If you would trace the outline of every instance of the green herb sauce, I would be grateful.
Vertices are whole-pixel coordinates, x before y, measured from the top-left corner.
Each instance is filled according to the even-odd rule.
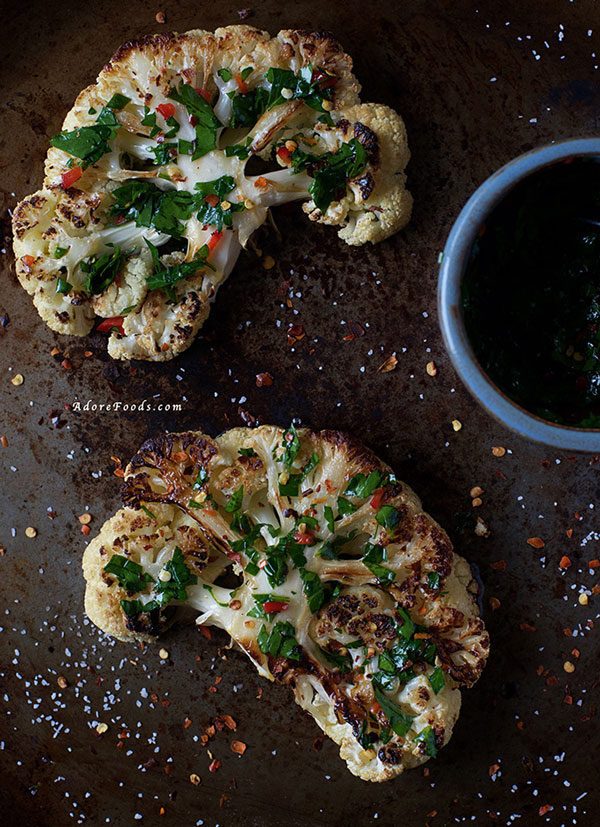
[[[570,426],[600,429],[600,161],[577,160],[556,165],[534,174],[516,186],[490,215],[473,247],[463,283],[462,301],[466,330],[480,364],[498,388],[523,407],[543,419]]]

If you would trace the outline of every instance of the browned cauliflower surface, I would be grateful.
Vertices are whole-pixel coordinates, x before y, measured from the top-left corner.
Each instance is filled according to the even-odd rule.
[[[14,211],[13,228],[17,275],[44,321],[59,334],[87,335],[100,316],[99,330],[110,334],[108,349],[112,358],[162,361],[171,359],[190,345],[208,315],[209,306],[254,231],[265,222],[270,206],[301,199],[310,220],[340,226],[339,235],[351,246],[380,241],[399,230],[409,220],[412,201],[406,189],[404,170],[410,156],[402,118],[383,104],[361,104],[350,56],[327,34],[287,30],[275,36],[243,24],[216,30],[147,36],[121,47],[91,86],[81,92],[47,154],[43,188],[23,200]],[[262,175],[246,175],[245,166],[254,155],[262,159],[265,169]]]
[[[124,507],[106,523],[85,551],[86,611],[95,624],[118,639],[150,641],[176,619],[192,613],[198,624],[213,624],[225,629],[265,677],[290,685],[296,700],[336,743],[351,772],[365,780],[384,781],[435,756],[450,738],[460,709],[461,688],[475,684],[488,657],[489,640],[475,601],[477,589],[467,562],[455,553],[445,532],[424,512],[416,495],[370,452],[339,432],[263,426],[256,429],[235,428],[214,439],[197,432],[164,435],[145,444],[126,469],[123,491]],[[228,570],[242,576],[242,584],[232,590],[217,581]]]

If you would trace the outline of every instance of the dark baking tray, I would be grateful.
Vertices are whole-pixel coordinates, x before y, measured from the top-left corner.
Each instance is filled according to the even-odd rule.
[[[310,225],[295,206],[276,213],[283,242],[273,233],[261,239],[263,251],[277,260],[271,271],[246,255],[221,293],[199,341],[177,361],[161,365],[109,362],[102,337],[81,341],[53,336],[41,323],[13,274],[7,218],[17,199],[39,187],[47,144],[76,96],[123,41],[156,30],[210,28],[240,20],[238,5],[200,2],[40,2],[4,3],[0,29],[3,216],[7,227],[0,304],[11,320],[0,340],[1,427],[10,445],[1,451],[0,589],[2,593],[0,766],[2,824],[56,827],[69,824],[296,825],[599,824],[598,769],[598,595],[581,607],[577,593],[598,583],[587,563],[599,557],[597,458],[557,455],[517,440],[480,411],[457,381],[441,345],[435,306],[437,258],[453,219],[471,191],[499,165],[531,147],[566,136],[598,134],[600,15],[597,3],[561,0],[492,2],[266,2],[252,6],[249,22],[273,32],[288,26],[331,30],[354,57],[366,100],[385,101],[405,115],[413,156],[408,173],[416,205],[409,229],[377,247],[349,249],[327,228]],[[85,541],[77,517],[89,506],[94,533],[120,501],[111,455],[127,458],[147,436],[166,429],[202,428],[213,434],[243,422],[287,423],[293,415],[309,426],[344,429],[362,438],[412,484],[464,554],[479,568],[485,587],[483,605],[494,649],[479,686],[463,696],[463,711],[451,743],[435,762],[384,785],[369,785],[350,776],[331,744],[281,687],[261,682],[245,657],[228,649],[220,633],[207,640],[192,627],[173,631],[163,640],[170,657],[162,663],[156,646],[145,651],[101,639],[83,618],[80,560]],[[155,396],[154,402],[182,404],[181,412],[72,412],[74,400],[131,403]],[[248,748],[241,760],[229,749],[233,733],[219,731],[207,747],[222,766],[210,774],[210,755],[197,739],[220,713],[231,713]],[[473,510],[469,490],[477,484],[485,490],[482,507]],[[288,325],[303,325],[304,337],[290,346]],[[489,538],[474,535],[477,515],[489,526]],[[255,376],[271,372],[274,385],[258,389]],[[395,371],[377,372],[393,352],[398,360]],[[10,384],[11,370],[26,377],[20,388]],[[100,738],[92,726],[99,720],[110,725]],[[491,455],[493,445],[510,449],[502,459]],[[532,536],[546,541],[542,550],[527,545]],[[427,376],[426,363],[435,360],[438,376]],[[564,572],[557,565],[564,554],[573,564]],[[168,16],[163,27],[153,19],[160,9]],[[37,538],[25,537],[26,526],[37,527]]]

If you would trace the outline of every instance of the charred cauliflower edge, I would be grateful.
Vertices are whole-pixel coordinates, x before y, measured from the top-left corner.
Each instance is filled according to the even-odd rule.
[[[235,428],[214,439],[197,432],[164,435],[145,443],[126,469],[122,496],[125,507],[108,520],[84,552],[85,606],[89,618],[104,631],[123,641],[153,641],[168,625],[191,613],[199,624],[212,624],[226,630],[264,677],[289,685],[297,702],[340,747],[340,754],[353,774],[370,781],[384,781],[431,758],[448,742],[460,708],[460,688],[475,684],[488,657],[489,639],[476,604],[477,587],[466,560],[454,553],[447,535],[422,508],[419,499],[377,456],[339,432],[263,426],[256,429]],[[228,589],[219,578],[228,572],[243,576],[242,585]]]
[[[339,236],[351,246],[380,241],[402,228],[409,220],[412,204],[403,173],[409,157],[405,126],[399,115],[387,106],[360,102],[351,59],[334,39],[325,33],[285,30],[276,36],[245,25],[202,31],[147,36],[122,46],[91,85],[81,92],[46,156],[44,187],[18,204],[12,216],[17,275],[44,321],[55,332],[86,336],[100,316],[99,331],[109,333],[108,353],[116,359],[169,360],[189,346],[209,314],[209,306],[254,231],[265,222],[270,207],[294,200],[304,200],[303,209],[312,221],[339,226]],[[255,155],[269,168],[261,175],[245,175],[246,162]]]

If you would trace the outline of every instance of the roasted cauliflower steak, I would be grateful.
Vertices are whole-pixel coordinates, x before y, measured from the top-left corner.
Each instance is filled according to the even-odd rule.
[[[43,187],[17,204],[12,220],[17,275],[44,321],[57,333],[85,336],[100,316],[99,331],[109,334],[108,351],[114,359],[168,360],[189,347],[208,315],[210,304],[255,230],[264,223],[271,207],[298,199],[311,220],[340,227],[339,236],[351,246],[380,241],[402,228],[409,219],[412,203],[404,172],[409,156],[405,127],[399,115],[383,104],[361,103],[351,59],[329,34],[285,29],[274,37],[251,26],[237,25],[215,30],[149,36],[124,44],[99,74],[97,82],[81,92],[47,154]],[[254,157],[263,174],[246,174],[246,164]]]
[[[367,781],[385,781],[432,758],[449,740],[460,710],[461,688],[475,684],[488,657],[489,640],[476,603],[477,587],[467,562],[454,552],[447,535],[423,509],[415,493],[372,453],[339,432],[265,426],[254,429],[235,428],[214,439],[198,432],[163,435],[144,444],[125,471],[122,509],[106,523],[85,551],[86,613],[99,628],[122,641],[153,640],[170,624],[191,615],[197,624],[211,624],[226,630],[263,676],[290,686],[297,702],[337,744],[350,772]],[[222,581],[233,573],[241,577],[240,586],[226,588]]]

